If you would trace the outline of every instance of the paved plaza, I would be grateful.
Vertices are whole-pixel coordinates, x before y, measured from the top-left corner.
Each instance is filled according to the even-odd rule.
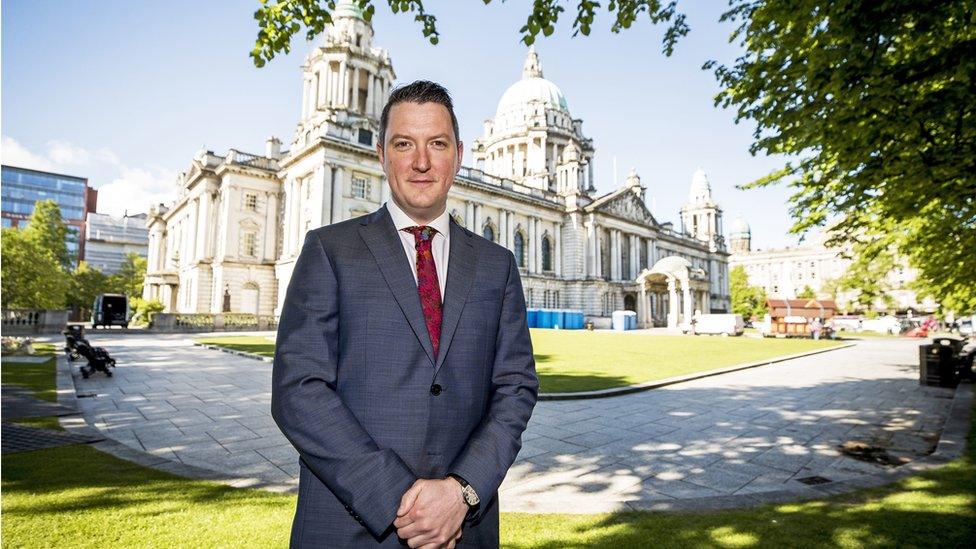
[[[629,508],[666,508],[668,503],[805,489],[807,482],[837,482],[870,476],[933,452],[952,402],[953,390],[919,386],[917,364],[919,340],[865,339],[853,347],[624,396],[587,400],[539,402],[525,435],[523,449],[500,490],[503,511],[592,512]],[[280,433],[270,414],[270,363],[194,346],[190,335],[90,333],[93,344],[105,346],[119,362],[113,378],[98,375],[86,380],[73,370],[79,406],[89,424],[128,447],[183,464],[280,487],[297,486],[297,453]],[[878,448],[874,462],[850,458],[839,450],[847,442]]]

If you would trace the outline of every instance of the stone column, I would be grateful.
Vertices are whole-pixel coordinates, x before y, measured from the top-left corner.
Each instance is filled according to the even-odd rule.
[[[210,223],[208,219],[212,216],[211,196],[205,187],[199,198],[200,209],[199,209],[197,222],[195,228],[197,235],[197,240],[195,256],[199,258],[209,257],[209,242],[208,236]]]
[[[693,312],[693,302],[690,289],[690,280],[682,280],[683,308],[683,316],[682,323],[690,329],[690,324]]]
[[[478,235],[482,235],[483,213],[482,209],[483,209],[482,205],[478,204],[473,204],[474,218],[474,228],[473,232]]]
[[[332,205],[331,203],[332,216],[331,223],[335,223],[340,221],[343,219],[342,208],[343,204],[344,174],[344,169],[338,166],[335,173],[334,184],[332,191]]]
[[[343,105],[347,104],[346,99],[346,90],[348,86],[347,65],[344,59],[340,61],[337,82],[337,106]]]
[[[676,289],[676,279],[669,277],[667,282],[669,299],[668,306],[668,329],[674,329],[678,327],[678,297]]]
[[[509,211],[510,212],[506,212],[507,218],[506,226],[507,230],[507,237],[510,249],[514,250],[514,213]]]
[[[507,213],[503,210],[499,210],[498,233],[498,243],[504,247],[509,248],[507,237]]]
[[[641,327],[647,328],[647,299],[646,284],[641,283],[639,291],[639,298],[637,307],[638,311],[638,321]]]
[[[192,206],[189,226],[187,228],[188,235],[187,242],[187,250],[186,260],[194,261],[198,259],[196,243],[198,234],[200,197],[198,197],[192,201]]]
[[[602,231],[598,225],[593,220],[593,233],[594,255],[594,271],[595,277],[602,279],[603,275],[602,262],[602,250],[604,245],[607,245],[602,240]]]
[[[350,91],[351,95],[352,110],[359,112],[361,112],[361,108],[359,102],[358,88],[360,79],[360,68],[357,66],[353,68],[353,79]]]
[[[367,73],[367,92],[365,110],[365,114],[368,116],[372,116],[374,113],[374,82],[375,82],[373,73]]]
[[[610,231],[610,259],[611,263],[610,268],[610,278],[613,282],[619,279],[618,258],[619,257],[618,238],[617,239],[618,233],[616,229]]]
[[[631,243],[631,251],[630,255],[631,259],[631,276],[635,278],[640,270],[640,243],[638,235],[631,235],[630,241]]]
[[[293,198],[292,183],[293,178],[289,178],[284,182],[283,203],[283,245],[282,256],[287,257],[291,256],[292,245],[290,239],[293,210],[292,201]]]
[[[266,193],[265,235],[263,246],[264,248],[264,258],[267,262],[275,260],[277,255],[275,250],[276,242],[275,236],[277,232],[276,224],[277,196],[273,193]]]
[[[474,226],[474,205],[472,201],[467,201],[465,205],[465,215],[464,224],[468,230],[476,233],[476,230]]]

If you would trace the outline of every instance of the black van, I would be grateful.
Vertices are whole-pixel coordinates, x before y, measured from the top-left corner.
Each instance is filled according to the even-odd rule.
[[[126,327],[128,326],[129,314],[128,299],[126,295],[116,294],[100,294],[95,299],[92,310],[91,322],[93,330],[99,326],[109,327],[115,325]]]

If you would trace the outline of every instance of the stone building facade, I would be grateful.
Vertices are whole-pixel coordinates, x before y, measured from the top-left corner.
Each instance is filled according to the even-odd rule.
[[[837,291],[835,282],[845,275],[850,264],[851,246],[831,247],[825,245],[830,235],[825,231],[817,234],[800,246],[775,249],[752,249],[751,226],[739,215],[730,226],[730,268],[741,266],[745,269],[750,285],[763,287],[771,298],[792,299],[809,287],[818,297],[834,299],[844,312],[854,312],[857,308],[855,301],[858,291]],[[898,266],[887,275],[889,303],[880,301],[872,305],[875,310],[893,313],[932,313],[939,307],[932,298],[919,299],[915,291],[910,288],[917,274],[907,263],[904,257],[900,257]]]
[[[581,310],[598,325],[608,325],[611,312],[622,308],[637,311],[644,326],[685,324],[693,310],[729,312],[727,253],[721,231],[721,209],[712,199],[707,177],[699,170],[693,177],[689,201],[681,212],[681,229],[657,221],[646,206],[646,188],[633,171],[620,188],[597,197],[593,169],[594,143],[583,134],[582,120],[572,117],[563,91],[544,77],[538,54],[530,48],[520,78],[502,95],[493,118],[485,122],[483,135],[472,144],[473,166],[462,167],[450,192],[447,209],[459,224],[512,250],[520,267],[528,306]],[[161,300],[170,312],[253,312],[263,315],[277,315],[306,231],[374,211],[389,199],[389,189],[375,150],[380,114],[396,78],[388,52],[373,45],[373,30],[353,2],[339,2],[323,44],[313,49],[303,67],[303,113],[286,152],[276,138],[269,139],[264,157],[231,150],[225,157],[201,150],[178,182],[180,193],[176,203],[151,210],[149,221],[149,267],[144,296]]]

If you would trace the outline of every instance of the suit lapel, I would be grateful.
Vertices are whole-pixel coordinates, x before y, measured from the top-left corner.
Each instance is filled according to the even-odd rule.
[[[426,353],[432,365],[436,364],[419,297],[417,286],[401,242],[397,235],[396,228],[385,205],[368,218],[368,223],[360,227],[360,234],[373,256],[385,280],[389,286],[399,306]],[[453,268],[453,255],[448,268]]]
[[[477,267],[478,253],[471,241],[472,236],[450,219],[450,235],[451,235],[448,266],[448,273],[443,301],[441,336],[439,348],[439,355],[436,362],[436,369],[440,368],[446,356],[454,335],[469,292],[473,283]]]

